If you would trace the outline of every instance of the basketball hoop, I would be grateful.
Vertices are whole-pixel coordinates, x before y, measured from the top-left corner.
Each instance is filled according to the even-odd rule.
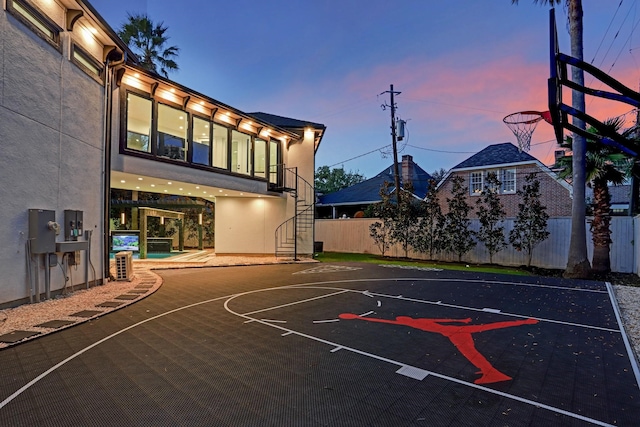
[[[517,139],[520,151],[529,151],[530,147],[531,137],[538,123],[542,120],[544,120],[549,123],[552,123],[551,116],[549,111],[542,112],[534,111],[523,111],[510,114],[504,117],[503,121],[515,135]]]

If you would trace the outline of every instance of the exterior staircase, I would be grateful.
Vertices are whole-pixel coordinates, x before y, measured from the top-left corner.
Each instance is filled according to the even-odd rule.
[[[289,219],[278,226],[275,232],[275,257],[291,257],[296,260],[298,259],[298,241],[300,236],[305,233],[314,226],[314,216],[315,194],[313,185],[298,175],[297,167],[292,168],[284,168],[283,175],[282,189],[290,193],[295,200],[295,216]]]

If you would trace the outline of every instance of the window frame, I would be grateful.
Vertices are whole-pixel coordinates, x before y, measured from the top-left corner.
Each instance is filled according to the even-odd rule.
[[[500,194],[515,194],[517,190],[517,172],[515,167],[513,168],[505,168],[500,170],[500,179],[501,183]],[[508,190],[505,189],[507,182],[513,182],[513,188]],[[508,181],[505,178],[507,172],[512,172],[512,177]]]
[[[471,196],[477,196],[481,195],[481,194],[484,189],[484,171],[471,171],[469,179],[469,188]],[[477,179],[476,179],[479,175],[479,183]],[[479,191],[475,190],[479,189]]]
[[[94,58],[84,49],[79,45],[79,44],[75,43],[72,43],[71,56],[70,54],[71,62],[73,63],[92,78],[101,84],[104,83],[104,73],[105,69],[104,65]],[[95,72],[85,64],[81,61],[76,58],[76,53],[78,53],[80,57],[91,65],[95,67],[97,72]]]
[[[188,132],[188,142],[189,146],[188,151],[188,163],[194,165],[212,167],[213,159],[213,131],[214,122],[209,118],[195,114],[191,114],[189,127]],[[206,122],[209,126],[208,132],[209,138],[208,163],[200,163],[195,161],[193,157],[195,153],[194,146],[196,143],[195,139],[194,124],[196,120],[200,120]]]
[[[164,99],[160,100],[146,91],[126,84],[120,85],[120,136],[119,140],[120,154],[128,155],[147,159],[159,162],[175,164],[180,166],[265,182],[270,189],[279,186],[280,182],[276,183],[270,182],[269,174],[265,171],[265,176],[254,176],[254,166],[255,139],[259,138],[267,143],[265,169],[270,159],[269,145],[274,138],[260,138],[252,133],[240,130],[236,127],[219,121],[214,117],[203,114],[181,105]],[[158,125],[160,104],[166,106],[188,115],[186,121],[186,135],[185,145],[187,152],[184,160],[159,155],[157,148],[159,136]],[[151,134],[149,138],[149,152],[127,147],[129,105],[127,100],[130,94],[151,102]],[[210,122],[210,164],[197,163],[193,161],[193,122],[195,118]],[[232,138],[233,132],[237,132],[249,139],[247,147],[250,155],[247,173],[232,171]],[[222,131],[226,136],[226,156],[224,168],[214,164],[216,157],[215,136]],[[282,155],[282,147],[278,142],[277,147],[278,164]],[[282,173],[278,169],[278,174]]]
[[[42,39],[52,46],[62,54],[62,46],[60,38],[60,33],[64,31],[43,12],[35,6],[23,0],[6,0],[6,9],[9,14],[19,21]],[[51,35],[47,34],[41,27],[51,32]],[[25,11],[28,15],[20,11],[20,8]]]
[[[160,102],[154,99],[153,98],[154,105],[155,121],[155,125],[152,130],[154,131],[154,142],[153,146],[155,150],[154,155],[158,158],[170,159],[179,162],[193,164],[188,162],[189,150],[190,113],[170,102]],[[161,107],[165,107],[169,109],[178,111],[186,115],[184,120],[185,126],[184,133],[184,137],[160,131],[159,129],[160,121],[160,111]],[[165,146],[164,141],[164,135],[168,135],[175,138],[183,140],[182,145],[183,153],[181,157],[172,157],[169,155],[160,154],[158,151],[162,138],[162,145]],[[152,118],[152,124],[154,121]]]
[[[147,156],[153,155],[155,156],[154,140],[155,128],[155,104],[154,99],[143,92],[131,90],[125,90],[121,105],[122,116],[121,125],[121,152],[135,153]],[[127,145],[129,129],[128,125],[129,119],[129,103],[128,98],[130,94],[151,102],[151,113],[148,145],[149,147],[148,151],[138,150]]]

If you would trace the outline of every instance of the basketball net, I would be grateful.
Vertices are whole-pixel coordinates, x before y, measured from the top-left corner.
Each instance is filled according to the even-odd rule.
[[[530,150],[531,137],[539,122],[543,119],[548,122],[551,122],[550,114],[548,111],[544,112],[530,111],[524,111],[522,112],[513,113],[504,117],[503,121],[513,133],[516,136],[520,152],[524,151],[527,152]]]

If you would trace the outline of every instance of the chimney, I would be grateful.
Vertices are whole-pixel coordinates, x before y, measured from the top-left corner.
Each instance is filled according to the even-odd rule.
[[[402,160],[401,177],[402,185],[404,186],[411,181],[411,177],[413,176],[414,169],[413,157],[410,155],[403,155]]]

